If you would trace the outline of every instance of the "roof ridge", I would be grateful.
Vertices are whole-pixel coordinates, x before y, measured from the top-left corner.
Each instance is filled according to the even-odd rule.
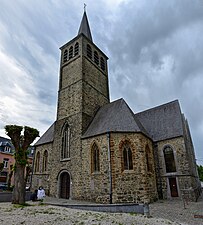
[[[176,100],[171,101],[167,103],[166,103],[156,106],[153,107],[139,112],[137,113],[135,113],[135,115],[149,111],[151,111],[155,109],[162,108],[164,106],[169,105],[173,103],[177,102],[180,108],[180,105],[178,99],[174,99]]]

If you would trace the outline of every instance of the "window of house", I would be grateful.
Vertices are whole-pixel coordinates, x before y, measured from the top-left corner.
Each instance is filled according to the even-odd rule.
[[[75,56],[79,54],[79,43],[77,41],[74,47],[74,54]]]
[[[87,55],[91,60],[92,58],[92,49],[90,45],[88,43],[87,46]]]
[[[69,49],[69,59],[73,58],[73,47],[72,45]]]
[[[132,170],[133,168],[132,152],[132,151],[129,144],[127,143],[125,144],[124,145],[122,150],[123,154],[123,169],[126,170]]]
[[[152,172],[152,161],[150,160],[152,160],[150,156],[151,154],[151,152],[149,146],[147,145],[145,150],[146,154],[146,158],[147,170],[148,172]]]
[[[63,60],[64,64],[67,60],[68,58],[68,53],[67,48],[64,52]]]
[[[95,144],[97,143],[94,143],[91,150],[92,162],[92,172],[99,172],[100,170],[99,154],[99,149],[97,145]]]
[[[12,149],[8,146],[5,146],[4,151],[6,152],[10,152],[11,150]]]
[[[37,152],[35,164],[35,172],[40,172],[40,152]]]
[[[165,165],[166,169],[166,173],[175,172],[176,172],[176,167],[174,158],[174,154],[173,150],[170,146],[166,146],[163,151],[164,153]]]
[[[9,159],[5,158],[3,159],[4,167],[4,168],[8,168],[8,165]]]
[[[102,56],[100,59],[100,62],[101,68],[104,72],[105,70],[105,62]]]
[[[63,132],[62,141],[61,157],[61,159],[65,159],[70,158],[70,128],[68,124],[66,124],[66,125]]]
[[[48,152],[49,151],[45,150],[43,156],[43,171],[42,169],[43,172],[47,171],[48,157]]]
[[[98,54],[95,50],[94,53],[94,61],[98,66],[99,64],[99,59]]]

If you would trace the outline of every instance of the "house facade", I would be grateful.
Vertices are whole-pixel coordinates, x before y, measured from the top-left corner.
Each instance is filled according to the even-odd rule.
[[[15,156],[14,158],[15,149],[10,139],[2,137],[0,137],[0,163],[4,163],[2,164],[4,165],[2,170],[0,173],[0,183],[6,183],[10,182],[11,187],[14,183],[13,168],[15,164]],[[29,170],[27,174],[26,172],[27,178],[27,184],[25,184],[29,187],[30,186],[31,178],[32,167],[33,161],[33,157],[34,149],[31,145],[28,149],[28,157],[27,161],[29,166]]]
[[[197,173],[193,146],[187,121],[181,111],[178,100],[173,101],[147,110],[139,113],[134,113],[122,98],[110,103],[109,93],[108,70],[108,58],[93,42],[86,12],[84,13],[77,36],[60,48],[61,52],[57,114],[56,120],[42,136],[35,145],[35,152],[34,169],[32,179],[32,190],[42,185],[50,196],[61,198],[86,200],[103,203],[140,202],[149,203],[161,198],[175,198],[187,194],[191,200],[195,200],[200,193],[200,184]]]

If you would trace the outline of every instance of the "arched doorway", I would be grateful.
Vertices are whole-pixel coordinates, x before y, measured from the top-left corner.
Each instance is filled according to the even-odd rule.
[[[68,172],[63,172],[62,174],[61,172],[60,179],[60,185],[59,194],[59,198],[69,199],[70,197],[70,176]]]

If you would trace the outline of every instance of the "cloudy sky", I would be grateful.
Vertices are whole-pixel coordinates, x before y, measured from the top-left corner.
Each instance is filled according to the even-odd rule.
[[[172,0],[168,1],[156,0],[86,0],[88,17],[94,42],[100,48],[108,55],[110,88],[111,101],[123,97],[135,113],[176,99],[180,101],[181,108],[189,122],[198,164],[203,164],[203,31],[203,0]],[[78,31],[83,12],[83,1],[79,0],[0,0],[0,8],[0,127],[0,135],[6,137],[4,127],[7,124],[27,125],[39,129],[41,136],[56,118],[56,106],[58,86],[58,77],[60,54],[59,47],[75,37]]]

